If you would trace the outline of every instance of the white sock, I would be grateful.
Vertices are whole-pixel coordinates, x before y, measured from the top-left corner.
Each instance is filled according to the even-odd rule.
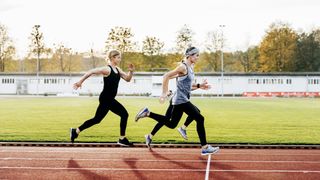
[[[183,125],[180,127],[184,130],[186,130],[187,127],[184,125]]]
[[[120,136],[120,138],[122,141],[125,137],[126,136]]]
[[[80,129],[78,127],[76,130],[77,135],[78,134],[80,133]]]
[[[152,140],[153,135],[151,134],[149,134],[149,136]]]
[[[209,145],[206,145],[202,146],[202,149],[206,149],[208,146]]]

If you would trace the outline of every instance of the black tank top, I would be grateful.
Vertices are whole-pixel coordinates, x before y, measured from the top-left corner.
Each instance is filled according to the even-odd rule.
[[[118,86],[120,79],[120,77],[119,70],[116,68],[118,72],[116,74],[113,69],[110,65],[107,66],[109,66],[111,70],[109,76],[105,77],[103,77],[104,82],[104,86],[102,91],[100,95],[100,100],[107,99],[114,99],[117,94]]]

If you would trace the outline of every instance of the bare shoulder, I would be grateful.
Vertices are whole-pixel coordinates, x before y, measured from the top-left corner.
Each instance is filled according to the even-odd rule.
[[[116,67],[119,72],[123,72],[123,70],[118,66],[116,66]]]
[[[107,76],[110,74],[111,70],[112,69],[108,66],[102,66],[104,67],[97,68],[100,74],[104,74],[102,75]]]
[[[176,70],[181,74],[185,74],[187,71],[186,65],[182,63],[181,63],[177,66]]]
[[[166,72],[166,76],[168,76],[170,78],[177,77],[175,76],[180,76],[186,73],[187,72],[185,66],[182,64],[181,64],[176,67],[176,68],[172,70],[167,73]]]

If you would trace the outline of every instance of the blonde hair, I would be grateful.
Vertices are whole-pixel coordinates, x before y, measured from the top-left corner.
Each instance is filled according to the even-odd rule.
[[[110,62],[111,58],[115,58],[113,57],[117,56],[121,54],[120,51],[116,50],[110,50],[108,53],[107,58]]]

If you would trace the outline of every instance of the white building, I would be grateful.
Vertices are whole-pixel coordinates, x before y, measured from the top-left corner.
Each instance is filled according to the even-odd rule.
[[[193,91],[193,95],[216,96],[221,95],[222,91],[224,96],[310,96],[320,96],[320,73],[224,73],[224,79],[222,83],[220,73],[196,73],[195,83],[201,83],[205,78],[212,87],[210,90],[199,90]],[[45,73],[41,73],[38,79],[35,73],[0,73],[0,94],[24,95],[28,94],[32,95],[36,94],[45,95],[74,94],[87,95],[97,95],[102,91],[103,83],[103,76],[92,76],[85,81],[81,89],[75,92],[72,88],[73,83],[77,82],[84,73],[75,73],[67,74],[61,73],[55,74]],[[133,95],[146,95],[159,96],[161,92],[162,80],[163,73],[157,72],[135,72],[132,80],[128,82],[121,80],[119,85],[118,94]],[[172,79],[169,84],[169,89],[175,90],[175,79]]]

